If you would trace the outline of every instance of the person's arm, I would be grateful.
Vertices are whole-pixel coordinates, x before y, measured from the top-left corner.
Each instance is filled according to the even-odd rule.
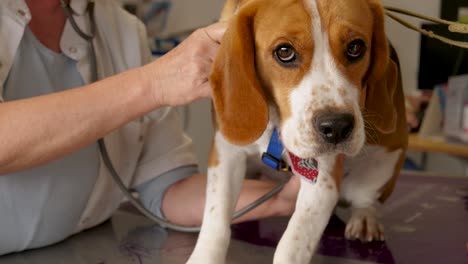
[[[58,93],[26,99],[0,103],[0,175],[33,167],[61,157],[97,140],[113,130],[142,115],[162,106],[187,104],[196,99],[209,96],[211,92],[208,81],[211,65],[226,25],[220,23],[198,30],[168,54],[149,64],[86,86]]]
[[[417,129],[420,124],[421,120],[419,120],[418,115],[422,110],[423,105],[429,103],[429,102],[431,98],[431,94],[425,93],[414,92],[407,95],[405,96],[405,100],[406,118],[408,125],[410,129]]]
[[[162,206],[162,211],[164,215],[170,222],[187,226],[197,226],[201,224],[205,202],[206,184],[206,175],[197,174],[182,180],[170,186],[163,197]],[[295,203],[300,184],[300,179],[296,176],[292,176],[287,184],[282,191],[256,208],[244,215],[234,221],[235,223],[275,216],[282,216],[291,215],[295,207]],[[274,188],[277,183],[265,181],[246,179],[243,185],[236,208],[236,211],[243,208],[259,198]]]

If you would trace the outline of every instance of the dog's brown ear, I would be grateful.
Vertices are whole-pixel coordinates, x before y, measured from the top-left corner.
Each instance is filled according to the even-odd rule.
[[[251,143],[261,136],[268,122],[268,108],[264,93],[257,77],[255,62],[255,45],[253,33],[253,18],[255,11],[253,7],[240,10],[239,13],[230,20],[228,28],[221,42],[220,48],[213,65],[210,81],[213,91],[213,98],[216,115],[219,128],[226,139],[230,142],[237,145],[245,145]]]
[[[397,88],[401,84],[399,80],[399,72],[397,62],[393,61],[390,56],[390,50],[389,43],[385,34],[384,23],[384,15],[383,8],[379,0],[368,0],[371,9],[373,14],[373,33],[371,47],[371,61],[364,85],[366,85],[365,118],[371,123],[373,127],[383,133],[390,133],[395,131],[397,122],[397,114],[394,103],[394,94]]]

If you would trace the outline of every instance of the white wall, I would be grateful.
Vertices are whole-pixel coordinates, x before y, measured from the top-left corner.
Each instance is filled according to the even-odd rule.
[[[172,7],[169,14],[166,33],[173,33],[192,29],[210,24],[217,21],[225,1],[223,0],[172,0]]]

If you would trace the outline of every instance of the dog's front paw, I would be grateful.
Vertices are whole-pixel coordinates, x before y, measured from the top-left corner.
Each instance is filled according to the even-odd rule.
[[[208,243],[204,243],[198,244],[185,264],[224,264],[225,262],[227,251],[227,246],[222,246],[225,244],[223,240],[218,243],[213,244],[208,246]]]
[[[384,241],[384,230],[383,225],[379,223],[376,217],[374,208],[352,208],[352,215],[346,226],[345,232],[345,236],[347,239],[354,240],[358,239],[363,242],[380,241]]]
[[[204,258],[191,258],[185,263],[188,264],[223,264],[225,263],[224,260],[216,260],[210,257],[206,257]]]
[[[186,263],[187,264],[224,264],[225,262],[225,261],[224,257],[219,258],[219,257],[208,255],[200,255],[196,254],[194,255],[192,254]]]

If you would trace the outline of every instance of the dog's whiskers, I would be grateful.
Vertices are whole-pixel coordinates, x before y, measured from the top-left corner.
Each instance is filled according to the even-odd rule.
[[[378,142],[378,136],[377,132],[374,127],[368,120],[364,120],[364,125],[366,138],[369,138],[371,143],[377,144]]]

